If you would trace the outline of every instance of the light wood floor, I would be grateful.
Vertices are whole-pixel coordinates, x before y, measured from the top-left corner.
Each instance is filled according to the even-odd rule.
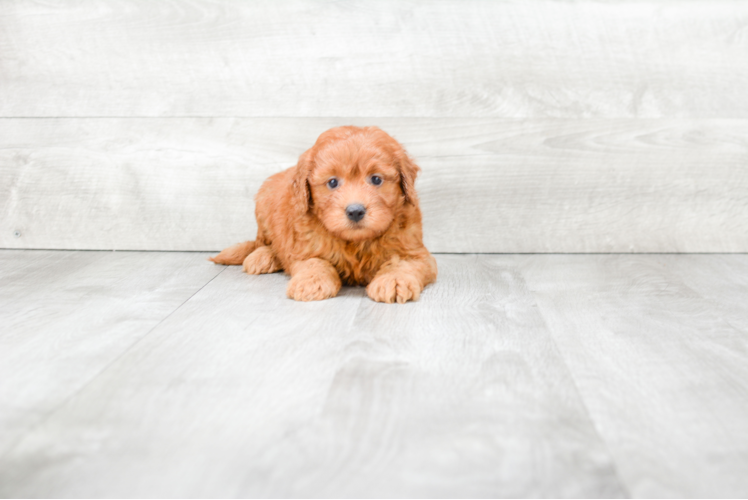
[[[414,305],[384,305],[371,302],[360,288],[345,288],[336,300],[299,304],[285,298],[286,275],[248,276],[237,267],[214,266],[203,253],[99,252],[0,250],[0,497],[201,496],[505,497],[510,496],[699,497],[748,496],[748,255],[438,255],[439,279]]]

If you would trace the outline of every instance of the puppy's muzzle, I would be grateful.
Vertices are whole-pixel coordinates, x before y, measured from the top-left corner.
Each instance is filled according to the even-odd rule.
[[[346,214],[349,220],[357,223],[365,216],[366,210],[364,206],[360,204],[351,204],[346,207]]]

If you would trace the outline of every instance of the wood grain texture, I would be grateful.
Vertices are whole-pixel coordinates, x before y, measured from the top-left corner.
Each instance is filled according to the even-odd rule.
[[[692,256],[683,256],[669,261],[668,267],[682,282],[686,286],[698,292],[714,309],[720,320],[725,321],[739,331],[748,332],[748,300],[746,300],[746,290],[748,290],[748,260],[745,255],[720,255],[708,259],[698,255]]]
[[[0,248],[32,248],[179,250],[216,250],[256,235],[253,198],[264,178],[291,165],[322,131],[340,124],[379,125],[403,143],[423,169],[417,185],[421,198],[426,246],[435,252],[748,252],[748,120],[637,120],[365,119],[202,118],[112,119],[0,119]]]
[[[145,335],[223,269],[205,264],[205,254],[180,254],[20,251],[0,250],[0,409],[0,455],[9,450],[24,434],[43,422],[56,408],[84,387],[111,363]]]
[[[586,256],[537,256],[516,258],[549,328],[566,361],[586,405],[631,494],[636,497],[744,497],[748,492],[748,362],[748,311],[744,297],[748,296],[748,255],[719,256],[693,255],[631,256]]]
[[[538,1],[528,2],[454,1],[246,2],[200,0],[48,1],[7,0],[0,3],[0,117],[97,116],[297,116],[570,118],[591,117],[748,118],[747,3],[738,1],[714,0],[675,2],[641,1]]]
[[[440,280],[425,290],[419,302],[401,306],[372,303],[361,288],[344,288],[340,297],[317,303],[298,303],[284,298],[285,275],[246,276],[236,267],[227,269],[24,438],[0,460],[0,492],[3,496],[370,497],[582,496],[615,497],[626,494],[537,309],[511,259],[480,256],[438,256]]]

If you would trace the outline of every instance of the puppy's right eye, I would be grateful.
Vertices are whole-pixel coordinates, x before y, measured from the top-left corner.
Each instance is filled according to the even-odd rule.
[[[334,188],[338,187],[339,182],[338,181],[336,178],[332,178],[327,182],[327,186],[331,189],[336,189]]]

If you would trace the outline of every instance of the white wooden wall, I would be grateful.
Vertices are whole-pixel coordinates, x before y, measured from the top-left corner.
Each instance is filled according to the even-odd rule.
[[[0,0],[0,248],[212,250],[255,236],[253,195],[265,177],[290,165],[327,128],[342,124],[379,125],[401,141],[424,170],[419,181],[427,247],[438,252],[748,252],[748,2],[723,0],[551,1],[325,1],[139,0],[23,1]]]

